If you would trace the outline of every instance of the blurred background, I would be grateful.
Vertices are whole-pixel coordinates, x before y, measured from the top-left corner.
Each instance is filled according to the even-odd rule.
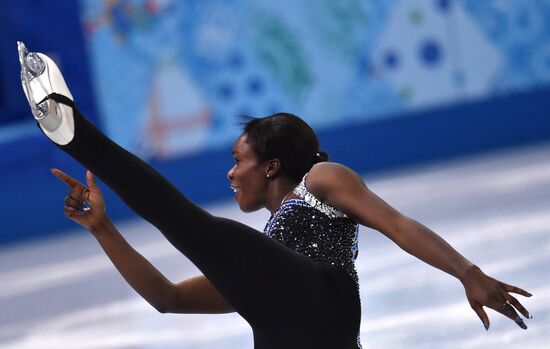
[[[193,200],[214,213],[242,221],[262,230],[269,212],[243,215],[231,201],[233,194],[224,176],[232,164],[231,145],[240,132],[240,115],[265,116],[282,110],[302,116],[318,132],[322,148],[334,159],[361,173],[370,187],[396,208],[430,226],[485,270],[536,295],[525,303],[534,315],[526,332],[492,312],[493,328],[487,334],[454,279],[411,258],[374,231],[362,228],[358,263],[363,301],[362,337],[365,347],[460,348],[544,348],[550,340],[549,321],[550,199],[550,2],[545,0],[503,1],[414,0],[276,1],[223,0],[23,1],[0,3],[0,286],[0,348],[252,348],[252,337],[246,323],[237,316],[157,315],[123,282],[89,234],[64,217],[61,205],[67,189],[48,173],[50,168],[58,167],[83,181],[85,170],[45,139],[36,127],[20,85],[16,41],[24,41],[30,50],[45,53],[57,62],[82,113],[117,142],[149,162]],[[174,281],[197,274],[195,267],[168,245],[152,227],[138,218],[103,185],[109,212],[132,243]]]

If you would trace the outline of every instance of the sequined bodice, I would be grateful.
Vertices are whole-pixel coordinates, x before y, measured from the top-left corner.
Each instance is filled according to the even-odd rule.
[[[357,273],[355,267],[355,261],[358,253],[357,236],[359,226],[344,214],[333,207],[321,202],[307,190],[305,183],[307,173],[293,192],[300,198],[286,201],[280,207],[271,217],[267,223],[263,233],[282,243],[289,248],[318,262],[325,262],[340,267],[358,283]]]

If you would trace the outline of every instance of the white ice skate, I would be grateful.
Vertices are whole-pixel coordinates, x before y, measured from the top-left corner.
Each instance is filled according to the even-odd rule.
[[[43,131],[51,140],[60,145],[66,145],[73,139],[74,133],[74,124],[73,109],[68,105],[56,101],[49,98],[50,95],[55,94],[61,95],[73,102],[73,97],[70,92],[58,67],[49,57],[41,53],[37,53],[33,52],[29,53],[24,43],[18,42],[18,51],[21,68],[21,78],[24,92],[31,107],[32,113],[34,117]]]

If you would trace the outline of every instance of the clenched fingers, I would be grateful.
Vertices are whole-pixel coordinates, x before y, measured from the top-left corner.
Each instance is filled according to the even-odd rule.
[[[67,213],[73,213],[75,212],[81,215],[89,209],[87,198],[89,191],[86,187],[74,187],[69,190],[68,194],[65,198],[64,203],[64,208],[67,209],[66,215],[70,217]]]
[[[87,200],[85,196],[77,190],[75,190],[71,189],[68,194],[65,198],[65,203],[67,206],[71,206],[76,208],[79,209],[83,206],[84,202]]]

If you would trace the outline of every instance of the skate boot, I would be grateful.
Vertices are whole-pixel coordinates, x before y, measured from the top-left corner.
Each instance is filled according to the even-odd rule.
[[[66,145],[74,138],[74,121],[73,110],[74,106],[73,97],[70,92],[58,67],[49,57],[41,53],[37,53],[33,52],[29,53],[24,43],[18,42],[18,51],[21,68],[21,78],[24,92],[29,103],[34,117],[44,134],[54,142],[60,145]]]

